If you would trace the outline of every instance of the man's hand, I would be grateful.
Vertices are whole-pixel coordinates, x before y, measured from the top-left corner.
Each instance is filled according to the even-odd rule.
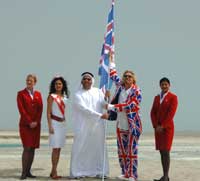
[[[110,99],[110,95],[111,95],[109,90],[106,90],[105,96],[105,100],[109,100]]]
[[[104,109],[108,110],[108,104],[105,104],[104,107]]]
[[[107,120],[109,116],[109,114],[108,113],[104,113],[101,117],[101,119],[106,119]]]

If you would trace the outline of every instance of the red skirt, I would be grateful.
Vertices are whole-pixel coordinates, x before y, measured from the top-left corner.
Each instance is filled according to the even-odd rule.
[[[19,130],[22,143],[24,147],[39,148],[40,144],[40,125],[39,125],[35,128],[33,128],[33,129],[28,126],[23,126],[25,125],[21,126],[20,124]]]
[[[160,133],[155,132],[155,142],[156,150],[166,151],[170,151],[171,149],[172,144],[174,135],[174,128],[167,128],[165,129],[164,130],[164,131]]]

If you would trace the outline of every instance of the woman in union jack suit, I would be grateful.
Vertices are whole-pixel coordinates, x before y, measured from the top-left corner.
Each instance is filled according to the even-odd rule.
[[[152,125],[154,129],[155,135],[156,150],[160,150],[161,159],[163,170],[163,175],[159,180],[155,179],[155,181],[169,181],[169,177],[168,175],[170,164],[170,152],[172,144],[174,133],[174,124],[173,120],[178,104],[178,100],[176,95],[171,92],[170,91],[170,80],[165,77],[160,80],[160,83],[161,93],[156,96],[155,96],[151,111],[151,115]]]
[[[122,79],[119,77],[115,68],[115,64],[111,63],[110,71],[110,75],[111,79],[115,82],[116,87],[116,91],[113,100],[118,96],[118,103],[113,105],[109,104],[108,106],[108,110],[112,110],[117,112],[117,138],[118,152],[119,162],[121,169],[122,175],[118,176],[122,179],[127,179],[130,181],[137,181],[138,177],[137,171],[138,161],[138,143],[142,130],[142,125],[139,112],[140,108],[141,98],[142,100],[141,92],[140,88],[136,84],[136,79],[135,75],[131,70],[127,70],[123,73],[123,77]]]
[[[22,162],[22,174],[20,178],[22,180],[28,178],[26,177],[35,178],[30,172],[33,160],[34,160],[35,148],[39,148],[40,142],[41,119],[43,108],[43,104],[41,95],[39,91],[34,90],[34,87],[37,81],[37,79],[35,75],[31,74],[29,74],[26,79],[26,88],[18,92],[17,97],[17,103],[20,116],[19,128],[21,140],[23,145]]]

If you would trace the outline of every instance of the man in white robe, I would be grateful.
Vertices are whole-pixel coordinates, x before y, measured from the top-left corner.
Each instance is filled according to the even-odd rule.
[[[73,102],[73,119],[74,137],[74,141],[72,147],[71,163],[70,172],[71,177],[77,177],[75,178],[84,177],[97,177],[108,176],[109,172],[109,168],[107,156],[107,152],[105,142],[105,121],[102,119],[108,119],[108,114],[103,112],[103,108],[105,107],[106,103],[103,92],[100,89],[93,87],[94,81],[93,75],[89,72],[84,72],[82,75],[81,86],[75,94]]]

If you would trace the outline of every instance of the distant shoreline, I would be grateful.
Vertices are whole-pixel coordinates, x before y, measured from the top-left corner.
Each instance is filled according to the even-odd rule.
[[[0,138],[3,139],[19,139],[20,135],[19,137],[19,132],[16,130],[0,130]],[[200,137],[200,132],[198,131],[176,131],[175,133],[175,137]],[[151,137],[155,134],[152,132],[143,132],[142,137]],[[48,139],[48,132],[45,131],[44,133],[42,130],[41,135],[41,139]],[[111,139],[116,138],[116,137],[115,133],[108,133],[107,135],[107,139]],[[72,133],[68,133],[66,136],[66,138],[71,139],[69,138],[73,138],[73,134]]]

